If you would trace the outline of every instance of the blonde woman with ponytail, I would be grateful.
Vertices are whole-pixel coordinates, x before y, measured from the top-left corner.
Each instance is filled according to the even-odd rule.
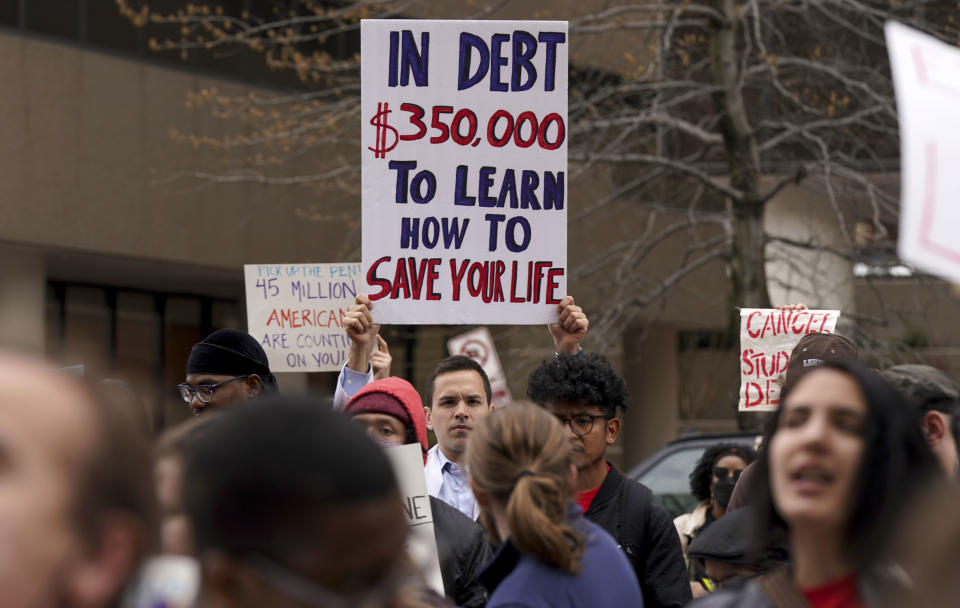
[[[642,595],[632,568],[612,537],[598,526],[586,520],[572,499],[577,474],[569,442],[558,420],[541,408],[521,403],[493,411],[476,425],[469,442],[467,455],[471,486],[481,509],[481,520],[492,543],[500,546],[491,562],[477,578],[491,593],[487,608],[537,606],[564,607],[643,606]]]

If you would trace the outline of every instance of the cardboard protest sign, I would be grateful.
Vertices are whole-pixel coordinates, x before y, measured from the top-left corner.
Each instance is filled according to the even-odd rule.
[[[901,168],[901,196],[898,253],[903,260],[925,271],[937,274],[956,283],[960,283],[960,241],[956,235],[960,222],[960,173],[956,169],[960,164],[960,121],[957,117],[957,100],[960,96],[960,49],[895,22],[887,22],[885,30],[897,102],[900,128]]]
[[[197,560],[191,557],[175,555],[157,555],[146,560],[132,585],[129,589],[121,605],[130,608],[189,608],[197,605],[201,579],[200,566]]]
[[[364,290],[374,303],[373,315],[377,322],[411,324],[538,324],[556,321],[556,305],[566,292],[567,94],[568,39],[566,22],[495,21],[365,20],[361,25],[362,79],[362,257]]]
[[[410,529],[407,548],[410,558],[424,576],[428,585],[443,597],[444,591],[434,530],[432,511],[426,485],[422,447],[417,443],[388,448],[386,452],[390,459],[397,477],[404,509]]]
[[[512,396],[507,385],[506,378],[489,330],[485,327],[481,327],[454,337],[447,341],[449,355],[466,355],[478,362],[484,370],[491,384],[492,396],[492,403],[499,406],[506,405],[512,402]]]
[[[741,383],[739,397],[739,411],[775,411],[779,405],[780,385],[778,381],[786,371],[791,351],[803,336],[810,333],[833,333],[840,315],[839,310],[797,310],[751,309],[740,309],[741,326],[740,335],[740,369]]]
[[[361,289],[360,263],[337,264],[252,264],[244,266],[246,302],[248,322],[248,333],[258,340],[268,356],[271,372],[289,372],[338,371],[347,359],[350,342],[343,327],[343,317]]]

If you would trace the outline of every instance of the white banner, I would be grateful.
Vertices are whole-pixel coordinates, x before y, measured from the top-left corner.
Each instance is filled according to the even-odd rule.
[[[960,240],[956,237],[960,222],[960,124],[957,107],[960,91],[960,49],[895,22],[887,22],[885,29],[896,96],[900,128],[901,166],[901,196],[898,253],[903,260],[924,271],[937,274],[956,283],[960,283]]]
[[[374,303],[373,315],[377,322],[403,324],[539,324],[557,321],[556,303],[566,294],[567,140],[567,99],[568,43],[566,22],[494,21],[364,20],[361,25],[362,78],[362,254],[365,291]]]
[[[490,381],[492,394],[491,402],[497,406],[504,406],[512,402],[512,396],[509,390],[504,372],[490,332],[486,327],[481,327],[451,338],[447,343],[449,355],[466,355],[479,363]]]
[[[338,371],[347,359],[350,343],[342,322],[349,307],[362,287],[359,263],[336,264],[252,264],[244,266],[246,302],[249,334],[259,341],[267,354],[272,372],[297,372]]]
[[[400,490],[404,510],[410,529],[407,547],[409,556],[424,576],[428,585],[442,596],[445,595],[440,567],[433,522],[432,510],[426,486],[422,446],[418,443],[388,448],[386,452],[394,468]]]
[[[840,315],[839,310],[797,310],[751,309],[745,308],[740,310],[741,327],[740,334],[740,369],[741,381],[738,411],[773,411],[778,408],[781,385],[779,381],[786,371],[791,351],[803,336],[810,333],[833,333]]]

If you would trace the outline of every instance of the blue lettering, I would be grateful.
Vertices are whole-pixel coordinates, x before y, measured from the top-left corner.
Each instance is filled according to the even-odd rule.
[[[470,88],[480,82],[486,74],[489,67],[489,52],[484,41],[478,36],[465,32],[460,34],[458,82],[458,90],[464,90]],[[476,49],[479,54],[479,64],[475,73],[469,75],[471,68],[472,49]]]
[[[535,38],[526,31],[513,31],[513,59],[511,85],[512,91],[525,91],[531,89],[537,78],[537,71],[531,60],[536,52],[537,43]],[[526,72],[527,80],[521,84],[521,71]]]
[[[454,204],[464,206],[475,206],[475,197],[467,196],[466,191],[466,185],[468,169],[466,165],[458,165],[456,172],[455,191]]]
[[[496,172],[496,168],[485,166],[480,169],[479,176],[479,206],[484,207],[492,207],[496,206],[497,200],[489,196],[489,188],[493,186],[493,178],[490,176]]]
[[[507,92],[508,90],[506,83],[502,82],[500,75],[501,67],[508,65],[508,58],[501,56],[502,48],[503,44],[509,40],[510,36],[506,34],[494,34],[491,39],[490,80],[490,91]]]

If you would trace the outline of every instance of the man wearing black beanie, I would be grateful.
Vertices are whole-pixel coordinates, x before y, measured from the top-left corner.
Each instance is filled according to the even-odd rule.
[[[277,379],[270,371],[266,353],[257,341],[247,333],[233,329],[219,329],[192,347],[187,363],[185,382],[178,386],[181,396],[195,415],[252,399],[262,394],[278,393]]]

